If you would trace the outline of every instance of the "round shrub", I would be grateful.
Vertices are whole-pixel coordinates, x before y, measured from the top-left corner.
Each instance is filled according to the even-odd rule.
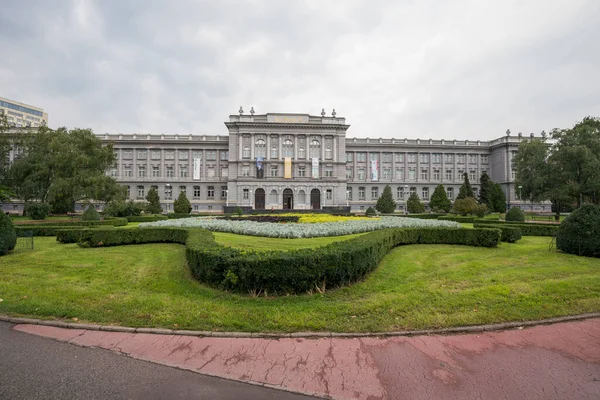
[[[525,215],[523,211],[518,207],[513,207],[506,213],[505,220],[506,221],[525,222]]]
[[[376,214],[376,212],[373,207],[368,207],[368,209],[366,211],[366,216],[375,216]]]
[[[235,210],[233,214],[240,216],[243,215],[243,210],[238,206]]]
[[[581,256],[600,257],[600,206],[590,205],[583,205],[568,216],[561,224],[558,230],[556,241],[557,248],[564,252]]]
[[[89,205],[87,209],[84,212],[82,216],[82,221],[100,221],[100,215],[95,209],[93,205]]]
[[[0,256],[7,254],[9,251],[13,250],[16,244],[16,239],[17,237],[12,222],[8,216],[4,213],[0,213]]]
[[[24,214],[35,220],[42,220],[46,218],[51,210],[51,206],[49,204],[41,203],[29,203],[25,205]]]

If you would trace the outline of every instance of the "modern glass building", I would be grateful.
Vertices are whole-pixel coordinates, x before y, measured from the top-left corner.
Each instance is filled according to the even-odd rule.
[[[48,124],[48,114],[43,111],[43,109],[23,103],[12,100],[6,98],[0,97],[0,115],[2,114],[6,115],[9,125],[16,127],[38,127],[43,123]]]

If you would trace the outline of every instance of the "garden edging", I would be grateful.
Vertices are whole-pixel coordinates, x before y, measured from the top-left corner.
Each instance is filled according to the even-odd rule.
[[[233,338],[270,338],[274,339],[291,338],[321,338],[325,337],[340,338],[387,337],[420,336],[425,335],[441,335],[497,331],[566,322],[583,320],[593,318],[600,318],[600,312],[596,312],[538,320],[514,322],[436,329],[430,329],[410,331],[372,332],[357,333],[329,332],[299,332],[285,333],[263,332],[229,332],[207,331],[176,330],[161,328],[139,328],[118,326],[74,323],[70,322],[14,317],[0,315],[0,321],[19,324],[41,325],[62,328],[115,332],[136,333],[161,334],[202,337]]]

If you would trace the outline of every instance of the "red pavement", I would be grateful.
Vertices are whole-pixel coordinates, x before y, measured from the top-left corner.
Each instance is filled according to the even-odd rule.
[[[303,393],[342,399],[593,399],[600,399],[600,318],[540,326],[519,330],[450,336],[433,336],[345,339],[340,338],[300,339],[207,338],[185,336],[108,332],[58,328],[39,325],[16,325],[14,329],[83,346],[92,346],[121,352],[135,358],[241,381],[263,384]]]

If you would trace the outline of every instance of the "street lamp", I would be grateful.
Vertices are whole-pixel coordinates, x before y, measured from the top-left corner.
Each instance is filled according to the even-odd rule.
[[[346,191],[346,207],[349,207],[349,197],[350,191],[348,188]]]
[[[225,190],[226,196],[226,207],[228,207],[228,190]]]
[[[404,185],[404,196],[405,204],[404,211],[406,215],[408,213],[407,204],[408,199],[407,197],[409,193],[408,186],[409,185]]]
[[[523,201],[522,200],[521,192],[522,188],[522,185],[520,185],[518,186],[519,192],[519,200]]]

